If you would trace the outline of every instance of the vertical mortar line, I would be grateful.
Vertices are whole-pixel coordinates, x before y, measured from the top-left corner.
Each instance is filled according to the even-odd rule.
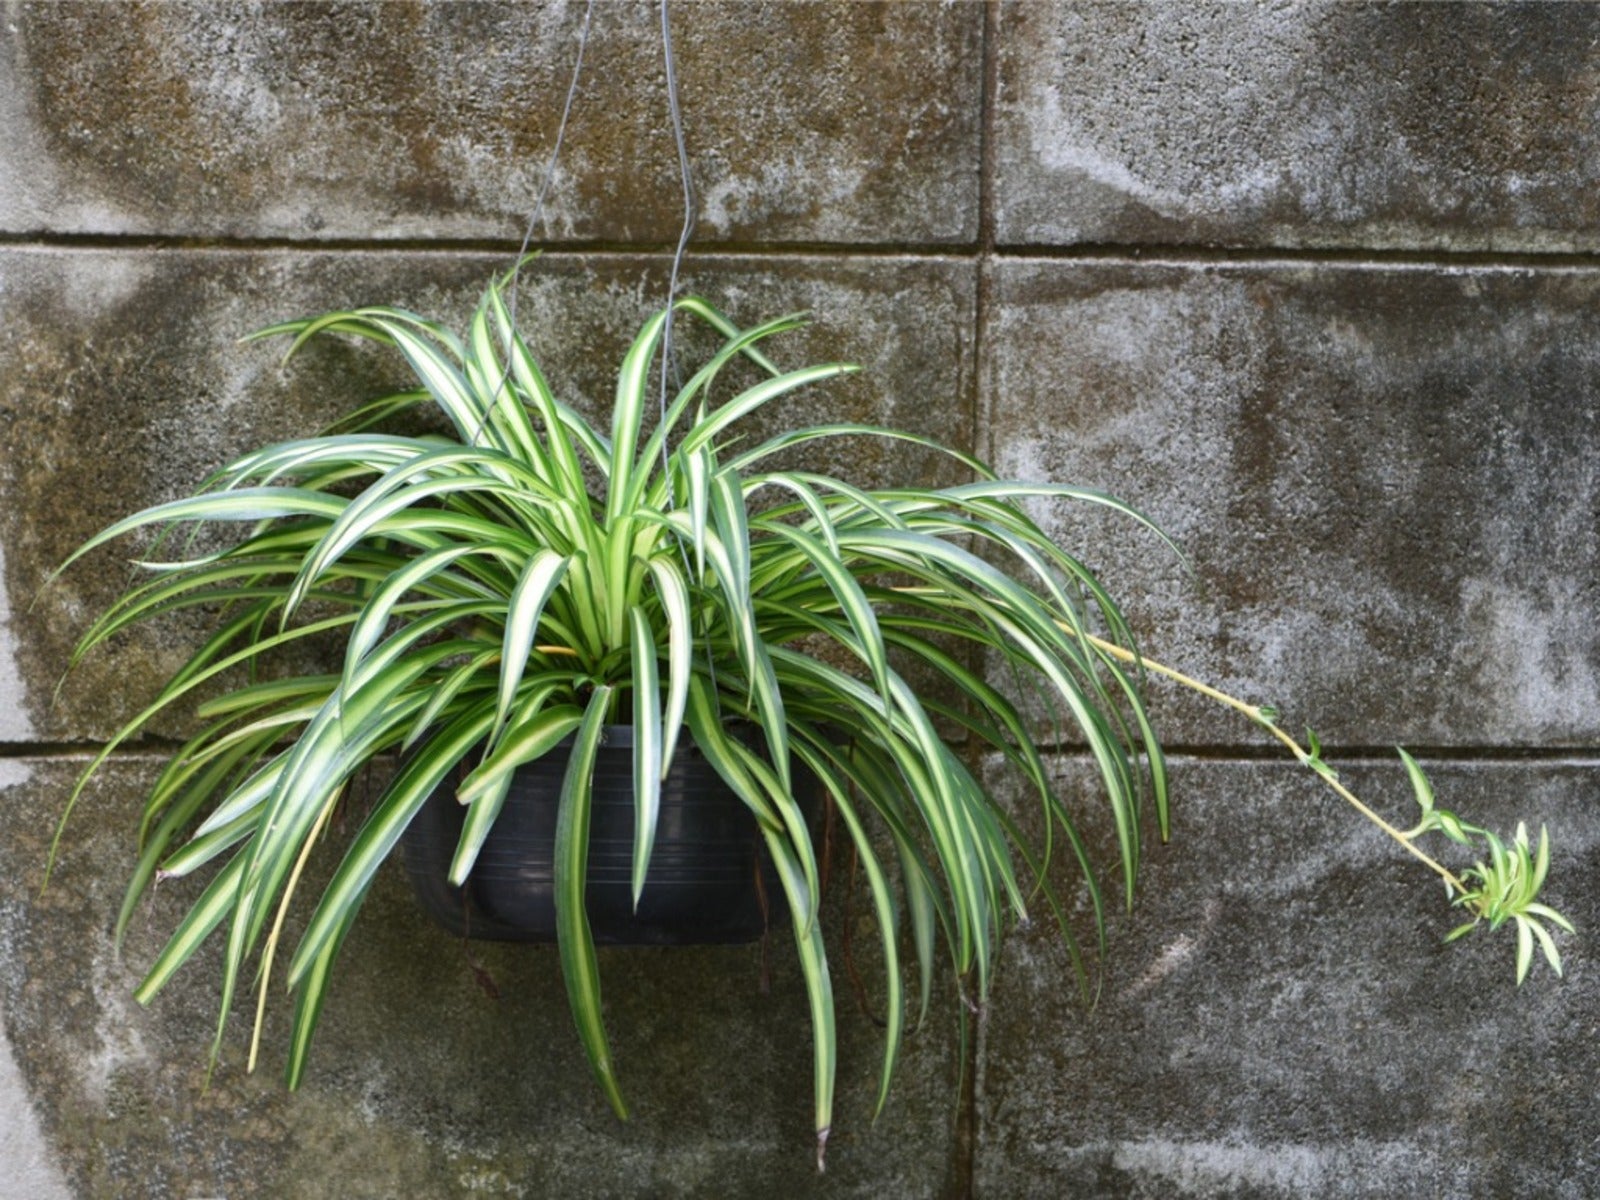
[[[994,118],[998,90],[999,0],[985,0],[980,46],[982,76],[979,100],[978,155],[978,222],[975,267],[976,273],[973,324],[973,384],[969,407],[968,450],[986,462],[994,458],[989,436],[991,402],[987,389],[988,345],[995,251],[994,188]],[[952,1161],[951,1195],[967,1200],[974,1196],[979,1118],[977,1109],[984,1048],[988,1027],[987,1003],[978,1010],[962,1067],[962,1081]],[[982,777],[981,749],[968,738],[966,758],[974,777]],[[968,668],[976,672],[984,669],[980,653],[974,648],[968,650]]]
[[[993,448],[987,436],[991,404],[983,386],[988,357],[987,339],[991,306],[996,250],[994,203],[995,143],[993,127],[998,96],[998,55],[1000,0],[986,0],[984,8],[982,83],[980,102],[977,279],[974,338],[974,357],[978,391],[972,408],[969,444],[971,450],[986,461],[993,460]]]

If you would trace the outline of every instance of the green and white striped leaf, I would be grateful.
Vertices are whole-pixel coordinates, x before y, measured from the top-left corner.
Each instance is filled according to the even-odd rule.
[[[480,705],[476,714],[463,718],[440,732],[406,761],[388,787],[346,852],[342,862],[327,885],[291,960],[287,977],[290,986],[298,985],[352,918],[378,868],[398,842],[409,822],[460,761],[462,756],[485,737],[493,718],[488,705]]]
[[[537,552],[525,567],[508,602],[502,646],[502,656],[495,725],[497,733],[510,711],[533,645],[540,617],[551,595],[559,585],[572,562],[572,558],[544,548]]]
[[[668,678],[661,738],[661,773],[665,773],[670,767],[683,721],[692,666],[693,644],[692,615],[688,589],[677,563],[667,555],[658,555],[649,564],[668,627]]]
[[[542,757],[580,726],[582,715],[575,706],[563,705],[536,712],[507,731],[494,755],[463,781],[459,797],[469,808],[449,871],[449,882],[462,887],[475,863],[482,846],[502,808],[517,768]]]
[[[628,350],[619,373],[613,412],[612,439],[612,467],[608,484],[606,518],[608,526],[622,513],[633,492],[634,461],[646,397],[650,367],[665,326],[667,311],[663,310],[647,321]]]
[[[593,692],[575,738],[560,796],[553,865],[555,910],[559,950],[572,1013],[592,1070],[619,1118],[627,1118],[627,1108],[615,1076],[603,1022],[597,961],[584,901],[588,850],[593,767],[612,690],[601,686]]]
[[[632,872],[632,893],[634,908],[638,907],[645,884],[659,817],[662,779],[667,766],[663,758],[663,736],[656,646],[648,621],[642,608],[635,606],[630,609],[633,712],[633,773],[636,814]]]
[[[688,454],[702,447],[715,447],[718,437],[737,422],[765,404],[803,386],[858,371],[859,367],[853,364],[835,363],[801,369],[762,382],[747,390],[716,410],[684,436],[682,448]]]

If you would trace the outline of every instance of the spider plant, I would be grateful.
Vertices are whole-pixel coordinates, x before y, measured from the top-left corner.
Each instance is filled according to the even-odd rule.
[[[1044,535],[1024,505],[1055,500],[1097,504],[1149,523],[1112,497],[1077,487],[998,480],[981,461],[910,434],[847,422],[795,428],[760,441],[746,431],[758,409],[855,369],[837,362],[783,372],[762,345],[802,323],[792,315],[743,330],[702,299],[685,298],[646,321],[621,363],[608,432],[556,397],[512,320],[502,279],[490,284],[462,337],[407,311],[375,306],[277,325],[253,335],[290,337],[289,356],[317,335],[356,335],[398,350],[419,386],[361,407],[330,432],[249,452],[211,476],[194,495],[150,508],[109,526],[72,558],[139,529],[158,531],[138,582],[85,633],[73,661],[132,624],[198,606],[215,614],[215,632],[92,762],[67,807],[103,760],[159,712],[203,694],[200,729],[167,762],[143,807],[139,857],[118,922],[118,938],[151,879],[214,871],[136,992],[148,1002],[215,930],[225,939],[214,1061],[247,963],[255,962],[259,991],[251,1067],[290,903],[350,780],[377,756],[405,756],[316,898],[283,972],[296,997],[286,1078],[300,1082],[332,965],[377,871],[427,797],[458,772],[466,818],[449,877],[466,878],[519,767],[568,742],[554,865],[560,959],[579,1038],[616,1113],[627,1112],[602,1020],[596,953],[583,904],[592,765],[607,722],[633,724],[636,823],[632,881],[637,903],[650,861],[662,778],[681,739],[690,738],[754,814],[787,896],[814,1029],[814,1094],[819,1163],[832,1119],[836,1037],[817,857],[792,786],[797,769],[814,774],[855,849],[881,932],[886,1019],[878,1107],[885,1102],[909,1013],[926,1014],[940,955],[984,998],[1002,926],[1036,906],[1054,912],[1082,980],[1085,966],[1046,867],[1064,855],[1080,875],[1099,940],[1106,901],[1073,814],[1052,787],[1022,699],[1043,698],[1074,725],[1097,768],[1112,819],[1121,896],[1132,899],[1145,807],[1167,833],[1167,775],[1142,697],[1144,667],[1119,608],[1086,567]],[[816,471],[777,468],[799,446],[850,436],[900,439],[952,456],[972,479],[958,486],[864,489]],[[663,405],[648,404],[654,360],[671,312],[706,324],[722,343]],[[1029,822],[993,802],[969,765],[991,751],[1025,780],[1042,816]],[[337,637],[343,659],[314,674],[272,669],[274,655]],[[452,436],[378,433],[384,419],[412,405],[436,406]],[[714,405],[713,385],[736,358],[754,364],[758,381]],[[737,719],[760,727],[764,753],[725,731]],[[1539,887],[1522,875],[1519,928]],[[216,526],[205,542],[174,535]]]

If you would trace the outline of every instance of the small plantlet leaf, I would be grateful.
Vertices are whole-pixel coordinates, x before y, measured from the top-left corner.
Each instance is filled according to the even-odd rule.
[[[1537,940],[1549,965],[1557,976],[1561,977],[1563,973],[1560,955],[1549,933],[1537,922],[1529,918],[1524,918],[1524,924],[1532,933]]]
[[[1418,804],[1425,819],[1434,809],[1434,793],[1431,783],[1416,760],[1404,748],[1396,747],[1408,774]]]
[[[1519,987],[1524,981],[1532,961],[1533,941],[1529,923],[1525,918],[1517,917],[1517,939],[1516,983]]]
[[[1439,809],[1434,812],[1435,826],[1453,841],[1463,845],[1470,845],[1470,840],[1461,822],[1453,812],[1443,809]]]

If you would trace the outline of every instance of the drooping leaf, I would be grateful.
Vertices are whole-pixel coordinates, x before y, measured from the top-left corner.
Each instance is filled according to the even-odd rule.
[[[615,1076],[601,1010],[598,964],[584,901],[587,873],[592,773],[611,691],[605,686],[594,690],[574,740],[560,796],[553,864],[555,912],[560,955],[572,1013],[592,1070],[619,1118],[627,1118],[627,1108]]]

